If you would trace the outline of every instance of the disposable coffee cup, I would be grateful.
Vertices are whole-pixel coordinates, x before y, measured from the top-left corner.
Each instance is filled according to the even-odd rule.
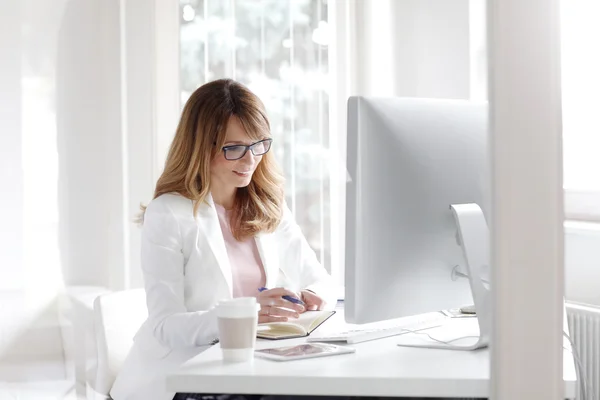
[[[216,306],[220,346],[222,350],[223,361],[231,362],[244,362],[253,359],[256,340],[258,317],[258,305],[255,297],[244,297],[221,301]]]

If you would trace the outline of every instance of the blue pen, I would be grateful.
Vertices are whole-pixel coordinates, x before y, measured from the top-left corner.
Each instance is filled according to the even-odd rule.
[[[303,305],[304,305],[304,302],[297,298],[286,295],[285,294],[282,298],[296,304]],[[268,289],[264,287],[262,287],[257,290],[260,292],[262,292]]]

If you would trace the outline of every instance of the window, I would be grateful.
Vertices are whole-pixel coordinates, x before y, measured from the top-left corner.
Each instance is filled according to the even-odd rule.
[[[567,219],[594,221],[600,221],[600,122],[600,48],[596,43],[600,33],[600,3],[594,0],[563,0],[560,4],[562,103],[563,145],[565,204],[565,212]],[[479,0],[470,0],[471,46],[471,84],[472,98],[478,99],[487,98],[485,87],[487,79],[485,28],[485,3]]]
[[[562,0],[561,5],[561,47],[563,131],[565,207],[568,218],[600,221],[600,158],[598,154],[600,147],[600,83],[600,49],[597,44],[597,39],[600,35],[600,4],[593,0]]]
[[[328,30],[328,9],[326,0],[180,0],[180,71],[181,101],[182,105],[197,87],[211,80],[222,78],[232,78],[248,86],[265,104],[270,119],[274,141],[273,150],[285,174],[287,201],[311,246],[324,266],[331,271],[331,235],[330,196],[328,172],[329,116],[328,75],[329,71]]]

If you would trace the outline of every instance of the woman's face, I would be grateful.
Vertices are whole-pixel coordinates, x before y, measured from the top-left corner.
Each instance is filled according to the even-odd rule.
[[[224,150],[219,150],[211,163],[211,186],[217,185],[223,190],[234,189],[247,186],[251,183],[252,176],[258,165],[262,159],[262,156],[254,156],[251,150],[248,150],[242,158],[235,160],[226,160]],[[237,117],[231,117],[228,123],[226,134],[226,138],[224,146],[241,145],[250,145],[254,143],[247,134]]]

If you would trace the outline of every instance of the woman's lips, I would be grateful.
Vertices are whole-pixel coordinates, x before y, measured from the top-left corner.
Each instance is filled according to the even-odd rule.
[[[251,171],[233,171],[235,174],[241,177],[247,177],[251,175]]]

